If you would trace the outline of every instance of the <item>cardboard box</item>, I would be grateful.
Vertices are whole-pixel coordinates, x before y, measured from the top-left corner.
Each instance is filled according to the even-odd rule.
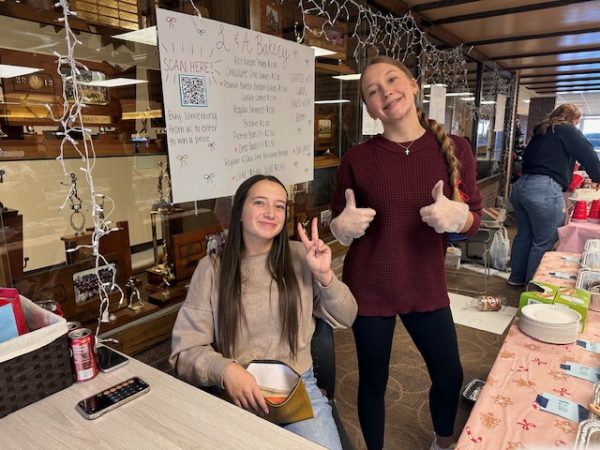
[[[591,294],[581,289],[566,287],[560,287],[549,283],[537,281],[531,281],[527,287],[527,291],[523,292],[520,297],[519,305],[519,309],[529,304],[537,303],[552,304],[562,304],[578,312],[581,316],[579,331],[583,331],[591,299]]]
[[[546,282],[537,281],[533,281],[529,283],[526,291],[521,293],[520,297],[519,308],[534,303],[538,303],[553,304],[559,287]]]

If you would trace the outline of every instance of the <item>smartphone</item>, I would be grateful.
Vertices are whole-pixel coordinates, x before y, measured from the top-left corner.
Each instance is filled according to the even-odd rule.
[[[96,349],[97,361],[98,365],[101,371],[105,373],[113,370],[123,366],[128,362],[128,358],[106,346],[100,346]]]
[[[132,377],[93,395],[78,402],[76,408],[86,419],[94,419],[105,413],[114,409],[142,395],[150,390],[150,386],[138,377]]]

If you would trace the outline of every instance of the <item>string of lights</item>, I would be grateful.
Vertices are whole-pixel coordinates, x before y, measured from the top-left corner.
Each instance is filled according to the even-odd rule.
[[[349,32],[349,36],[356,44],[352,56],[358,63],[365,54],[384,55],[405,62],[414,59],[418,67],[416,80],[431,84],[443,84],[457,91],[469,92],[467,60],[466,55],[471,51],[465,49],[460,45],[449,49],[440,47],[429,39],[425,31],[420,29],[410,11],[400,17],[375,11],[354,0],[298,0],[298,7],[303,16],[303,28],[297,37],[300,42],[304,41],[307,32],[313,31],[305,19],[309,14],[324,19],[319,33],[327,39],[327,31],[339,21],[349,23],[351,17],[355,25]],[[495,100],[497,93],[511,95],[510,82],[503,76],[499,67],[494,63],[484,87],[484,99]],[[476,110],[473,100],[468,100],[471,109]]]
[[[98,283],[100,302],[98,324],[95,335],[98,335],[101,322],[109,322],[110,294],[116,293],[120,296],[119,305],[123,303],[125,296],[123,291],[116,282],[116,269],[99,251],[101,238],[118,229],[112,226],[109,218],[114,210],[114,201],[108,196],[96,192],[93,175],[93,171],[96,159],[93,143],[91,137],[91,130],[84,127],[83,110],[86,106],[82,101],[80,93],[80,80],[82,72],[90,70],[84,65],[75,59],[75,50],[77,45],[82,45],[70,26],[69,18],[76,16],[76,12],[70,10],[68,0],[60,0],[53,6],[62,8],[62,17],[58,20],[64,24],[66,47],[66,54],[54,53],[57,58],[57,72],[62,81],[62,115],[58,118],[54,116],[52,109],[47,105],[51,118],[59,124],[60,130],[57,135],[62,138],[60,143],[58,160],[62,166],[65,177],[74,178],[65,165],[65,152],[68,147],[74,149],[80,157],[81,163],[80,169],[84,174],[89,190],[93,228],[90,245],[79,245],[69,251],[77,251],[82,248],[91,248],[92,254],[95,260],[95,273]],[[72,183],[64,203],[59,209],[63,210],[68,202],[71,206],[78,203],[73,201],[73,196],[78,194]],[[107,282],[100,278],[100,267],[104,271],[108,270],[111,275]],[[110,205],[110,211],[106,211],[106,199]],[[80,202],[77,211],[81,209]]]

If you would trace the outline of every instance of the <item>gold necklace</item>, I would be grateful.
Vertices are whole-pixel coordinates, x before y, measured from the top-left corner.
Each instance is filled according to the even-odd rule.
[[[406,155],[407,157],[410,153],[410,149],[412,146],[418,139],[414,139],[416,140],[411,141],[409,145],[407,146],[404,145],[399,142],[396,142],[396,144],[403,148]]]

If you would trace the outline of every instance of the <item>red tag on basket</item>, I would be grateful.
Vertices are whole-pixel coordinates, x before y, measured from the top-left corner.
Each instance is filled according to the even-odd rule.
[[[12,305],[14,315],[17,329],[19,335],[25,334],[28,332],[28,328],[21,304],[19,295],[17,290],[13,288],[0,288],[0,306],[8,304]]]

